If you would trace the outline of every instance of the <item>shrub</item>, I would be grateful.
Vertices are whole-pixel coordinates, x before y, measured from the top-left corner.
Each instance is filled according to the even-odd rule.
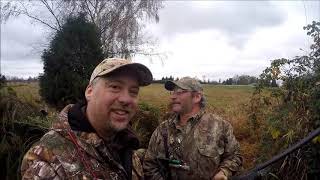
[[[20,175],[19,170],[22,157],[27,149],[37,140],[44,134],[48,127],[49,121],[44,118],[39,116],[39,108],[27,102],[23,101],[17,97],[16,92],[10,87],[7,87],[0,89],[0,117],[1,121],[0,142],[0,167],[2,167],[0,170],[0,179],[19,179]]]
[[[320,23],[313,22],[304,29],[309,30],[307,34],[313,37],[314,43],[311,47],[312,52],[307,56],[300,56],[293,59],[279,59],[273,60],[270,67],[266,68],[260,76],[259,82],[251,99],[250,110],[250,118],[251,126],[257,131],[262,132],[260,139],[261,144],[260,153],[262,156],[260,160],[263,161],[278,153],[304,137],[310,132],[320,126],[320,88],[319,84],[320,76],[320,41],[319,37],[320,33]],[[320,176],[320,157],[319,152],[320,144],[317,140],[311,143],[306,146],[293,153],[277,164],[275,164],[266,178],[276,177],[282,179],[315,179]],[[283,82],[281,87],[269,87],[270,82],[279,81]]]
[[[142,101],[139,105],[139,110],[136,115],[133,119],[132,122],[132,126],[139,138],[140,142],[140,147],[143,148],[147,148],[148,146],[149,140],[153,132],[159,124],[161,118],[160,113],[160,109],[159,109],[148,104]]]
[[[83,14],[77,17],[70,17],[54,37],[50,44],[49,49],[44,50],[42,57],[44,64],[44,74],[40,78],[40,94],[47,103],[56,107],[59,109],[70,103],[74,103],[80,100],[84,99],[84,92],[92,71],[95,67],[103,58],[100,39],[96,28],[94,24],[87,22]]]
[[[6,80],[5,76],[0,74],[0,89],[5,86],[6,82]]]

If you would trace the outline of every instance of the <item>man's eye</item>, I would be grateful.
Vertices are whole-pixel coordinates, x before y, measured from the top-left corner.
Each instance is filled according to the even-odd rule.
[[[115,91],[117,91],[121,89],[122,88],[118,85],[109,85],[109,88]]]
[[[130,90],[129,92],[131,96],[135,97],[138,96],[139,90]]]

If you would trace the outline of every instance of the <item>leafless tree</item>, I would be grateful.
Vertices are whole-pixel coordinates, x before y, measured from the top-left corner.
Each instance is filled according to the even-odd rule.
[[[159,21],[158,11],[162,6],[162,2],[158,0],[75,0],[40,0],[36,1],[32,0],[24,1],[1,1],[1,24],[11,17],[22,15],[24,15],[32,19],[33,21],[38,22],[46,26],[55,31],[59,31],[64,23],[67,17],[77,15],[80,13],[84,13],[89,21],[95,24],[98,28],[100,35],[104,52],[106,56],[120,56],[128,58],[136,54],[141,54],[150,55],[157,54],[152,47],[155,45],[155,41],[152,37],[147,35],[144,31],[146,21]]]

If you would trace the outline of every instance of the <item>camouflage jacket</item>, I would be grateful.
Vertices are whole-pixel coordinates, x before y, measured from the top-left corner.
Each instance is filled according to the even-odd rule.
[[[235,138],[231,125],[218,116],[200,111],[199,113],[189,119],[186,125],[182,127],[178,125],[178,116],[174,115],[159,125],[153,134],[150,140],[148,149],[144,158],[144,162],[143,166],[145,175],[145,179],[165,179],[163,175],[163,170],[167,171],[168,167],[167,168],[163,162],[158,160],[165,157],[164,139],[163,133],[167,130],[167,139],[169,155],[169,159],[176,159],[181,161],[191,168],[187,170],[181,168],[171,167],[169,168],[171,172],[171,179],[179,179],[183,180],[192,179],[202,180],[206,179],[210,179],[221,169],[229,177],[233,174],[238,171],[242,164],[242,158],[240,154],[240,149],[239,144]]]
[[[109,147],[104,142],[97,134],[92,132],[90,133],[71,130],[68,120],[68,111],[73,105],[69,105],[61,112],[57,121],[53,123],[51,130],[42,137],[39,142],[33,145],[23,158],[21,168],[22,179],[93,179],[108,179],[113,180],[130,179],[131,176],[128,176],[123,166],[117,161],[113,157]],[[143,175],[142,166],[137,156],[133,153],[132,158],[133,168],[132,166],[132,179],[142,179]]]

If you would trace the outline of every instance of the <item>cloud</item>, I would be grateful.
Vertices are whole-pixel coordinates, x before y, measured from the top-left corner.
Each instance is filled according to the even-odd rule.
[[[238,2],[224,1],[165,1],[164,7],[160,13],[160,23],[147,25],[147,31],[159,39],[158,52],[167,52],[167,59],[158,62],[156,57],[150,57],[155,60],[150,62],[148,58],[134,57],[134,60],[149,66],[155,78],[160,79],[165,76],[172,75],[176,77],[189,76],[196,76],[201,79],[204,75],[212,80],[226,79],[238,74],[258,75],[270,64],[270,60],[277,58],[289,58],[307,53],[298,49],[308,51],[311,41],[302,27],[314,20],[320,21],[320,1],[302,1],[297,2],[291,1],[264,1],[250,2],[242,1]],[[1,72],[7,75],[23,77],[36,76],[43,71],[40,56],[48,36],[45,28],[38,24],[31,25],[29,18],[19,17],[1,25]]]
[[[293,58],[294,56],[305,55],[309,48],[311,42],[302,27],[314,20],[319,20],[320,16],[320,2],[305,2],[305,8],[303,2],[273,2],[267,1],[251,2],[227,2],[223,1],[181,2],[172,2],[166,1],[165,7],[160,14],[160,23],[156,25],[151,26],[152,31],[161,38],[160,50],[171,53],[168,57],[163,66],[145,63],[150,67],[156,78],[172,75],[176,77],[188,76],[196,76],[201,79],[203,75],[213,80],[225,79],[237,75],[245,74],[258,76],[266,67],[270,65],[271,60],[279,58]],[[306,50],[301,52],[300,48]]]
[[[11,20],[4,24],[1,24],[2,28],[1,29],[1,61],[22,61],[26,62],[25,59],[39,59],[41,51],[44,49],[43,43],[42,43],[45,39],[45,31],[40,27],[42,26],[31,25],[28,19],[22,16]]]
[[[7,76],[15,76],[25,78],[38,76],[39,74],[43,72],[43,65],[41,61],[41,54],[47,43],[45,43],[48,37],[49,31],[45,30],[42,25],[36,24],[31,24],[29,19],[23,16],[18,16],[20,17],[13,18],[1,25],[1,73]]]
[[[165,1],[165,8],[160,13],[159,33],[163,36],[174,36],[180,33],[190,33],[202,30],[217,30],[227,36],[230,44],[238,48],[242,47],[250,37],[251,34],[260,28],[278,26],[285,22],[287,17],[285,12],[278,7],[267,1],[253,2],[224,2],[218,1],[210,2],[194,2],[172,1]]]
[[[43,71],[43,67],[42,63],[40,63],[38,59],[24,59],[24,61],[19,60],[15,61],[16,60],[5,61],[1,60],[1,74],[5,74],[3,75],[8,76],[14,77],[12,76],[26,78],[31,77],[35,77],[39,75],[39,73],[42,73]]]

